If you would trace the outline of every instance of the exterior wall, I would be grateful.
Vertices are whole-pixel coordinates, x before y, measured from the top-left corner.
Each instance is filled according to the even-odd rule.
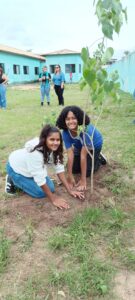
[[[133,93],[135,89],[135,52],[134,52],[125,57],[117,62],[108,67],[107,68],[108,73],[113,72],[111,71],[117,70],[119,74],[119,80],[121,87],[122,90],[129,93],[133,94]]]
[[[5,68],[5,75],[6,73],[9,79],[9,83],[16,83],[27,82],[36,81],[39,77],[39,75],[35,75],[35,69],[33,68],[37,67],[39,68],[39,72],[44,64],[46,63],[37,59],[19,55],[17,55],[10,53],[0,52],[0,64],[3,63]],[[20,74],[14,74],[13,69],[13,64],[21,66],[20,67]],[[28,66],[29,68],[29,74],[24,74],[23,70],[23,66]]]
[[[82,76],[82,64],[83,64],[81,59],[81,55],[79,54],[68,54],[62,55],[58,54],[60,55],[46,55],[46,64],[48,68],[49,71],[50,69],[50,65],[54,65],[59,64],[61,67],[62,72],[65,74],[65,79],[67,83],[70,82],[70,74],[65,72],[65,65],[68,64],[75,64],[75,73],[72,73],[72,82],[79,82]],[[81,66],[81,73],[79,73],[79,63]],[[50,74],[53,75],[53,74],[54,73]]]

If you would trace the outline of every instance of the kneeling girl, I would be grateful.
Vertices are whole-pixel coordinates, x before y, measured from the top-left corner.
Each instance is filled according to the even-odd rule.
[[[47,125],[42,129],[39,139],[38,137],[26,143],[24,148],[15,151],[10,154],[8,162],[6,168],[7,168],[6,185],[5,190],[7,193],[12,194],[15,192],[16,187],[22,190],[32,197],[37,198],[43,198],[47,196],[51,201],[54,205],[60,208],[69,208],[69,206],[65,200],[54,193],[54,185],[52,180],[48,177],[47,172],[47,165],[51,156],[54,164],[55,171],[61,181],[65,187],[68,193],[74,197],[78,197],[81,199],[84,197],[83,194],[77,191],[72,191],[69,186],[64,173],[63,156],[63,147],[61,134],[58,128]]]

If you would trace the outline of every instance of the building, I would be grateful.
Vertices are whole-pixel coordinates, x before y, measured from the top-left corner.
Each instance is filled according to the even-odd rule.
[[[128,92],[132,94],[134,93],[135,89],[135,54],[135,50],[124,57],[122,57],[122,58],[111,65],[109,66],[107,66],[107,71],[109,74],[116,70],[118,71],[119,77],[118,81],[120,82],[120,87],[123,91]]]
[[[3,45],[0,45],[0,66],[2,66],[6,75],[7,75],[9,79],[9,83],[18,83],[33,82],[39,79],[39,72],[41,71],[42,67],[45,63],[45,57],[32,53],[32,52],[20,50],[18,49]]]
[[[42,53],[42,57],[43,55],[46,59],[46,64],[52,76],[54,73],[54,69],[55,65],[59,64],[61,67],[61,69],[65,75],[65,77],[66,83],[70,82],[70,76],[72,72],[72,82],[76,83],[77,81],[78,83],[82,76],[82,64],[81,53],[82,52],[65,49],[63,50],[56,51],[54,52],[46,53]]]

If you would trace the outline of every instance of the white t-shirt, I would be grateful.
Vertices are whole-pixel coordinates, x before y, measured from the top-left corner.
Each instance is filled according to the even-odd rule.
[[[47,166],[44,162],[43,154],[37,150],[31,152],[34,148],[39,142],[39,138],[34,138],[36,139],[31,140],[25,144],[25,148],[20,149],[12,152],[9,157],[9,161],[10,165],[15,172],[22,175],[26,177],[33,177],[34,181],[36,182],[38,186],[41,186],[46,183],[47,170]],[[59,163],[57,165],[53,164],[56,174],[60,174],[58,173],[64,172],[64,165]]]

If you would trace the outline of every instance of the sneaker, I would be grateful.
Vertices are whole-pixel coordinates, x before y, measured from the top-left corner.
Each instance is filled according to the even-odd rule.
[[[41,106],[45,105],[44,104],[44,102],[41,102]]]
[[[103,154],[101,152],[99,155],[99,160],[101,164],[102,165],[106,165],[107,161],[107,160]]]
[[[9,194],[10,195],[14,195],[16,193],[16,189],[12,180],[10,176],[8,175],[6,175],[5,189],[5,193]]]

